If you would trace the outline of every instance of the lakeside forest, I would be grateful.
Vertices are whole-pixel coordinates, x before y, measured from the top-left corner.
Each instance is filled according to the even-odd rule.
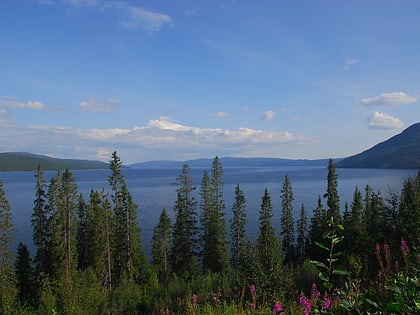
[[[352,200],[347,201],[342,210],[337,188],[339,181],[333,161],[329,161],[325,190],[320,192],[316,209],[306,209],[304,203],[294,210],[293,184],[287,174],[274,196],[265,188],[261,201],[256,240],[247,236],[247,201],[239,183],[236,187],[233,205],[226,205],[224,199],[223,166],[216,156],[209,171],[204,171],[199,188],[193,186],[188,164],[184,164],[177,179],[176,198],[173,209],[163,209],[153,232],[150,260],[146,255],[142,243],[136,205],[122,173],[123,164],[115,151],[109,162],[109,189],[91,192],[89,196],[80,195],[71,170],[59,171],[47,184],[40,166],[35,172],[32,218],[34,253],[30,253],[27,244],[19,243],[16,251],[12,250],[14,242],[13,235],[12,212],[0,180],[0,314],[278,314],[420,314],[419,254],[420,232],[420,175],[405,180],[400,191],[383,193],[368,187],[355,187]],[[271,198],[281,198],[281,209],[272,209]],[[280,212],[280,222],[273,222],[274,211]],[[300,215],[295,223],[293,212],[297,210]],[[172,221],[168,211],[174,211],[175,215]],[[227,211],[231,212],[230,221],[225,218]],[[200,197],[194,197],[196,188]]]

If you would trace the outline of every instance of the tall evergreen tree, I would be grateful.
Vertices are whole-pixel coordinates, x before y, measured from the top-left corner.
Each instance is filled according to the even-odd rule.
[[[197,202],[193,195],[194,188],[188,164],[184,164],[183,167],[182,172],[176,179],[179,186],[177,190],[177,197],[174,208],[175,214],[175,222],[173,228],[173,240],[171,254],[171,264],[174,272],[179,275],[186,277],[193,276],[197,271],[197,250],[198,236],[196,212]]]
[[[235,201],[232,207],[233,213],[232,217],[230,221],[231,250],[232,254],[231,259],[231,264],[234,269],[238,269],[238,267],[241,263],[243,258],[242,255],[244,253],[244,249],[246,238],[246,226],[247,222],[246,213],[246,199],[244,194],[238,183],[235,189]]]
[[[32,262],[29,250],[27,246],[21,242],[20,242],[18,246],[15,264],[16,278],[17,282],[18,296],[19,300],[22,305],[29,305],[33,304],[34,300],[35,293],[34,278],[34,272],[32,266]]]
[[[163,209],[160,215],[158,224],[154,227],[152,238],[152,264],[156,269],[158,276],[159,281],[164,285],[168,283],[171,270],[170,261],[171,235],[171,220],[166,210],[167,209]]]
[[[0,314],[11,314],[14,306],[16,295],[16,280],[13,265],[13,254],[11,248],[13,240],[14,227],[12,221],[12,215],[10,205],[3,188],[3,182],[0,180]]]
[[[89,265],[88,257],[90,249],[89,246],[89,240],[90,236],[88,232],[87,223],[88,225],[87,211],[87,207],[86,203],[82,194],[80,194],[78,199],[77,212],[78,223],[77,238],[78,265],[78,270],[82,270],[86,269]]]
[[[305,258],[307,253],[308,241],[308,226],[307,217],[304,205],[302,202],[299,218],[297,222],[297,244],[296,248],[297,256],[297,263],[302,264]]]
[[[48,195],[48,206],[51,212],[50,228],[52,233],[51,244],[51,252],[54,276],[57,279],[64,277],[68,280],[71,280],[77,268],[77,224],[76,211],[78,203],[78,196],[76,183],[72,173],[67,169],[63,173],[57,172],[57,175],[51,179]]]
[[[259,231],[257,239],[257,247],[259,267],[258,274],[258,286],[262,288],[262,290],[267,297],[267,298],[276,296],[281,285],[281,280],[282,268],[284,257],[281,246],[281,243],[277,236],[272,222],[273,212],[271,201],[271,197],[267,189],[265,189],[262,199],[261,208],[259,216]]]
[[[319,248],[316,244],[316,242],[320,242],[324,241],[322,237],[324,233],[328,228],[327,222],[328,218],[327,212],[324,208],[322,202],[321,197],[319,195],[316,208],[313,211],[313,215],[310,220],[311,223],[309,235],[310,235],[310,255],[311,259],[321,261],[325,258],[325,251]]]
[[[336,172],[334,164],[332,160],[333,159],[329,159],[328,165],[327,186],[327,190],[323,197],[327,199],[327,214],[328,218],[333,217],[336,223],[340,222],[340,203],[338,191],[338,184],[337,180],[338,176]]]
[[[207,245],[210,241],[212,237],[210,229],[210,225],[212,214],[213,207],[212,192],[210,175],[206,169],[203,173],[200,189],[199,196],[200,194],[200,202],[199,206],[201,211],[200,222],[201,226],[200,245],[201,252],[200,253],[200,257],[203,265],[208,259],[208,247]]]
[[[294,258],[294,236],[295,232],[294,230],[293,207],[293,203],[294,199],[292,187],[290,180],[286,173],[282,186],[281,193],[281,230],[282,246],[285,256],[285,263],[291,263]]]
[[[32,223],[33,233],[33,240],[36,250],[35,258],[34,258],[36,273],[38,275],[42,273],[48,273],[49,269],[49,259],[48,248],[51,236],[49,226],[49,216],[47,204],[47,195],[46,191],[47,187],[43,176],[43,172],[39,164],[35,173],[36,182],[35,189],[35,197],[31,223]]]
[[[122,171],[122,163],[116,152],[114,151],[109,162],[109,166],[111,173],[108,179],[111,187],[112,194],[112,198],[114,205],[114,217],[115,221],[113,257],[114,265],[115,280],[123,284],[134,280],[139,281],[145,276],[146,263],[146,258],[141,243],[141,231],[137,221],[137,210],[138,206],[134,202],[131,194],[126,184]]]
[[[401,191],[399,207],[397,217],[398,226],[397,231],[399,238],[408,242],[412,247],[417,248],[420,246],[420,226],[419,222],[420,214],[420,170],[415,178],[409,178],[405,180]]]
[[[205,236],[203,244],[203,270],[213,273],[223,273],[227,271],[229,264],[228,246],[226,238],[227,236],[225,214],[224,212],[225,206],[223,195],[224,191],[224,184],[222,179],[223,171],[221,163],[217,156],[213,159],[212,170],[210,181],[210,207],[205,224],[203,228]]]

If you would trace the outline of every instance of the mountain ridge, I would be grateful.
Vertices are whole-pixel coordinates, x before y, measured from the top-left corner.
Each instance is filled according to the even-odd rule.
[[[108,168],[108,164],[103,162],[90,160],[78,159],[62,159],[49,157],[44,155],[40,155],[26,152],[4,152],[0,154],[0,171],[35,171],[39,164],[43,170],[59,170],[70,169],[74,170],[81,169],[103,169]]]
[[[394,169],[418,169],[420,166],[420,123],[416,123],[404,129],[401,133],[379,143],[364,151],[346,158],[335,164],[337,168],[371,168]]]

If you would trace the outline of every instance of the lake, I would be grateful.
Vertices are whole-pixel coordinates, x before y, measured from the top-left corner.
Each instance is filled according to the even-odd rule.
[[[327,168],[316,166],[301,166],[261,167],[233,167],[223,168],[224,196],[226,207],[226,218],[230,219],[232,205],[234,201],[234,192],[236,185],[240,184],[247,201],[247,216],[248,220],[247,231],[251,237],[255,237],[258,231],[258,217],[264,189],[267,188],[271,196],[274,213],[273,222],[278,229],[280,222],[280,209],[281,205],[280,192],[284,177],[287,173],[291,181],[294,195],[294,214],[296,220],[303,202],[310,218],[319,196],[325,194],[327,183]],[[182,169],[170,168],[155,168],[151,169],[139,168],[126,168],[122,170],[126,181],[135,201],[139,206],[138,213],[139,224],[142,230],[143,245],[148,253],[153,229],[163,208],[167,209],[169,214],[174,218],[173,208],[176,197],[176,177],[180,174]],[[17,241],[22,241],[30,247],[33,255],[31,218],[35,196],[35,181],[34,172],[0,172],[0,179],[3,183],[7,198],[12,208],[13,221],[17,230],[15,237]],[[415,177],[418,170],[348,169],[337,169],[341,208],[343,211],[345,201],[351,203],[354,190],[357,185],[362,192],[367,184],[384,196],[388,195],[388,191],[399,191],[405,179],[410,176]],[[72,172],[75,176],[79,191],[88,201],[90,190],[108,189],[108,182],[109,170],[77,170]],[[201,181],[204,170],[211,171],[211,165],[207,168],[191,168],[190,174],[196,187],[195,194],[198,201]],[[48,184],[51,177],[55,175],[56,171],[45,171],[44,176]]]

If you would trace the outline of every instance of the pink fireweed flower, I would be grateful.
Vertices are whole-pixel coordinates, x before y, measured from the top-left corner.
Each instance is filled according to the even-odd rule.
[[[255,285],[251,285],[249,288],[249,289],[252,295],[256,290],[256,289]]]
[[[307,312],[308,312],[308,315],[312,307],[312,303],[310,299],[309,299],[303,294],[302,293],[299,300],[300,306],[304,308],[304,313]]]
[[[279,312],[282,312],[283,310],[282,304],[278,303],[276,303],[273,307],[273,313],[276,314]],[[284,314],[283,312],[282,314]]]
[[[410,252],[410,250],[408,246],[406,241],[403,238],[401,241],[401,248],[403,252],[403,254],[408,255]]]
[[[375,248],[375,253],[378,254],[379,254],[381,250],[380,247],[379,243],[376,243]]]
[[[249,307],[253,310],[257,307],[256,306],[254,303],[250,303]]]
[[[383,246],[385,252],[389,252],[389,246],[386,242]]]
[[[331,299],[327,296],[326,296],[321,303],[322,308],[325,309],[329,309],[331,306]]]

